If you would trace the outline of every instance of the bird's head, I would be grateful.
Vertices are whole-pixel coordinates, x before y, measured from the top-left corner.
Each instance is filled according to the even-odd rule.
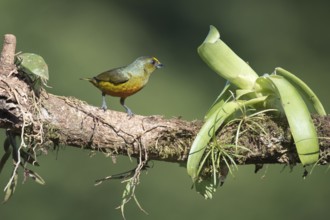
[[[143,69],[145,73],[150,74],[155,70],[163,67],[163,65],[157,58],[149,56],[143,56],[138,58],[132,63],[137,66],[138,66]]]

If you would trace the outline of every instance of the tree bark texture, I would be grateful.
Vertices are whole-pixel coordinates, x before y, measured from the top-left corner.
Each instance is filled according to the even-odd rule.
[[[72,97],[64,97],[51,94],[43,90],[37,97],[31,88],[31,82],[14,64],[16,40],[14,35],[5,35],[4,43],[0,61],[0,127],[9,130],[13,133],[22,137],[26,143],[32,143],[40,149],[46,149],[51,146],[65,145],[104,152],[114,155],[129,155],[137,158],[142,150],[150,159],[181,163],[185,163],[188,156],[190,147],[202,124],[202,121],[186,121],[179,118],[167,119],[161,116],[142,116],[136,115],[129,119],[125,113],[110,110],[104,111],[100,108],[91,106],[84,102]],[[242,131],[239,137],[239,145],[247,147],[251,150],[242,153],[242,157],[235,159],[238,164],[288,163],[293,164],[299,161],[287,123],[285,119],[274,119],[265,116],[257,122],[264,128],[263,132],[251,129],[248,123],[243,123]],[[330,161],[330,140],[325,138],[330,136],[330,118],[315,116],[314,121],[320,138],[320,164],[325,164]],[[237,123],[232,123],[216,134],[220,143],[226,144],[233,143],[237,130]]]

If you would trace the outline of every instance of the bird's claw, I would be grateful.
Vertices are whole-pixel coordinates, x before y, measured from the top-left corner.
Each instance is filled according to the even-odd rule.
[[[129,109],[127,109],[127,116],[129,119],[133,117],[134,115],[134,113]]]
[[[102,105],[101,107],[105,113],[106,109],[107,111],[107,106],[106,105]]]

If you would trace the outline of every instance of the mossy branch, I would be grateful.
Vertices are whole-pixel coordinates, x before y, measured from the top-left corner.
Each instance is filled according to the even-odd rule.
[[[12,35],[5,35],[4,43],[0,61],[0,127],[9,130],[14,134],[22,136],[22,131],[28,143],[35,143],[31,147],[46,150],[53,146],[66,145],[89,150],[106,152],[112,155],[127,155],[138,158],[143,147],[149,159],[180,163],[186,162],[191,144],[202,125],[202,121],[186,121],[179,118],[166,119],[161,116],[143,116],[137,115],[129,119],[126,114],[110,110],[105,112],[100,108],[91,106],[84,102],[75,98],[54,95],[42,90],[38,98],[34,93],[29,82],[16,68],[14,61],[16,38]],[[274,119],[265,116],[257,123],[264,129],[262,135],[254,129],[247,129],[241,133],[238,144],[250,149],[237,159],[236,164],[297,163],[299,160],[285,119]],[[216,135],[219,142],[225,144],[234,143],[238,124],[232,123]],[[315,116],[314,122],[318,129],[318,137],[330,137],[330,116],[323,117]],[[330,161],[330,140],[320,138],[321,157],[320,164],[324,164]]]

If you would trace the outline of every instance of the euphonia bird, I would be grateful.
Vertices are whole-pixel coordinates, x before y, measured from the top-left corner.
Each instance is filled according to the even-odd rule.
[[[125,105],[125,99],[130,96],[141,90],[147,83],[152,72],[159,68],[163,67],[163,65],[157,58],[149,56],[143,56],[138,58],[133,62],[126,66],[113,69],[104,72],[94,77],[90,78],[82,78],[82,80],[86,80],[92,83],[96,87],[101,90],[102,94],[102,106],[101,108],[105,111],[107,107],[105,99],[105,95],[120,97],[120,103],[125,109],[129,117],[133,116],[133,113],[130,108]]]

